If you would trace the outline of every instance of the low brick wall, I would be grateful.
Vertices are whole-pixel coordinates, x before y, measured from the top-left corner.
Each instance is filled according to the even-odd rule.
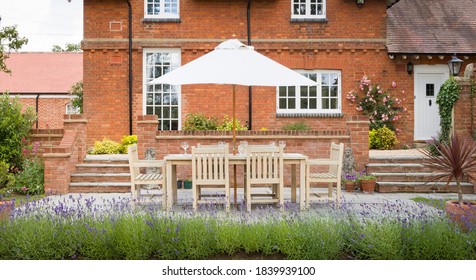
[[[74,170],[77,164],[82,162],[86,154],[86,124],[87,122],[82,115],[64,115],[64,134],[59,145],[54,145],[49,148],[49,152],[45,152],[43,155],[45,166],[45,182],[44,186],[46,194],[64,194],[69,192],[70,175]]]
[[[350,119],[346,121],[346,126],[338,130],[302,131],[236,131],[236,146],[241,141],[246,141],[250,144],[265,144],[271,141],[285,140],[286,144],[285,151],[305,154],[310,158],[324,158],[329,156],[330,142],[344,143],[346,147],[352,147],[356,163],[356,170],[362,170],[369,161],[368,136],[369,120],[364,116],[354,116]],[[181,141],[187,141],[190,146],[187,152],[191,153],[191,147],[199,144],[214,144],[220,141],[225,141],[231,145],[233,136],[231,131],[157,131],[158,120],[156,116],[151,115],[139,116],[137,122],[138,126],[137,130],[139,154],[140,158],[144,158],[146,149],[155,147],[157,160],[168,154],[175,154],[184,152],[180,145]],[[178,172],[178,179],[185,179],[190,178],[191,173],[190,168],[183,167],[179,167]],[[239,170],[238,179],[242,171]]]

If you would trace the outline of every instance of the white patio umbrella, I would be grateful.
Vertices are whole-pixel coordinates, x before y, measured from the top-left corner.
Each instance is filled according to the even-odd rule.
[[[169,84],[173,85],[196,84],[228,84],[233,85],[233,132],[232,145],[233,153],[236,154],[236,130],[235,85],[254,86],[312,86],[317,85],[317,83],[261,54],[255,51],[252,46],[246,46],[236,39],[230,39],[220,44],[212,51],[162,76],[151,81],[147,84]],[[236,181],[235,183],[235,205],[236,203]]]

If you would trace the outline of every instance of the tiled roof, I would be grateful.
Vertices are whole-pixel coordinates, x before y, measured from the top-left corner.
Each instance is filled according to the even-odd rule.
[[[476,54],[476,1],[468,0],[400,0],[387,10],[387,45],[389,53],[426,54]]]
[[[0,92],[7,90],[11,93],[67,93],[73,84],[83,79],[83,68],[82,53],[35,53],[11,53],[6,62],[7,67],[12,71],[11,75],[0,72]]]

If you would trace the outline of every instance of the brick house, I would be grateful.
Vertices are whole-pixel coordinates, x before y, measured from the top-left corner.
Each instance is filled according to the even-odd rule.
[[[105,136],[118,141],[122,136],[137,132],[137,119],[143,115],[158,115],[160,130],[180,130],[186,114],[199,112],[220,117],[232,111],[228,85],[149,86],[148,82],[171,68],[180,66],[212,50],[217,45],[227,39],[236,38],[245,43],[249,41],[257,51],[309,77],[321,81],[321,85],[314,88],[281,88],[253,87],[250,95],[248,87],[237,87],[237,117],[243,123],[248,122],[253,130],[267,129],[278,130],[285,124],[304,121],[315,130],[338,130],[344,127],[347,119],[360,113],[346,99],[346,93],[357,88],[363,74],[387,88],[396,80],[398,97],[406,99],[406,112],[396,125],[401,131],[398,137],[401,144],[411,145],[416,140],[425,140],[436,134],[435,129],[427,131],[427,122],[438,124],[438,115],[426,114],[426,110],[435,108],[434,98],[440,85],[449,75],[446,63],[454,53],[466,61],[462,68],[475,61],[473,47],[475,30],[471,14],[476,10],[473,2],[468,0],[427,1],[421,0],[282,0],[262,1],[130,0],[84,0],[84,38],[82,42],[84,70],[84,114],[88,122],[88,144]],[[412,65],[413,71],[406,71]]]
[[[38,115],[38,119],[34,127],[38,129],[59,129],[63,128],[63,114],[76,113],[76,109],[71,104],[71,96],[68,92],[73,84],[82,80],[83,75],[82,58],[82,53],[35,53],[11,53],[7,61],[7,65],[12,71],[11,75],[0,72],[0,92],[8,91],[11,96],[18,96],[25,107],[30,106],[34,108]]]

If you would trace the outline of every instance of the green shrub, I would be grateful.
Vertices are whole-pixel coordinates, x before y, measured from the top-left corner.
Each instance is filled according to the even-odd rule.
[[[377,129],[373,129],[369,131],[369,148],[372,149],[378,149],[383,150],[392,149],[398,142],[398,141],[394,132],[385,126]]]
[[[207,117],[201,113],[189,113],[186,117],[183,126],[183,130],[216,130],[217,126],[217,119],[213,117]]]
[[[127,136],[123,136],[121,140],[121,152],[122,154],[126,154],[128,151],[128,146],[135,144],[137,144],[138,140],[137,135],[131,135]]]
[[[10,173],[9,168],[10,168],[9,164],[4,161],[0,160],[0,189],[9,186],[13,181],[13,174]]]
[[[36,119],[36,115],[31,107],[29,107],[22,113],[22,105],[18,97],[12,98],[5,92],[0,98],[0,161],[3,161],[7,163],[11,166],[21,166],[23,159],[22,151],[27,141],[25,140],[29,137],[31,128]]]
[[[231,119],[229,119],[228,115],[225,115],[223,120],[221,124],[216,127],[216,130],[223,130],[221,131],[232,130],[233,128],[233,120]],[[246,125],[242,125],[239,120],[236,120],[236,130],[248,130],[247,126]]]
[[[294,122],[296,123],[291,123],[283,126],[282,129],[286,131],[290,130],[294,130],[305,131],[312,129],[311,128],[309,125],[304,122]]]
[[[94,145],[93,146],[88,152],[90,154],[117,154],[121,153],[122,149],[122,145],[114,141],[105,138],[101,141],[95,141]]]
[[[30,159],[25,159],[23,166],[23,170],[15,175],[15,180],[13,188],[16,193],[28,195],[35,195],[44,193],[44,165],[43,161],[39,158],[34,158]]]

